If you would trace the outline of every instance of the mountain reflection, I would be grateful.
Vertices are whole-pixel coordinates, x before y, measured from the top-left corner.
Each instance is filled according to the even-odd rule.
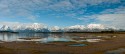
[[[65,35],[62,33],[57,34],[45,33],[0,33],[0,40],[3,41],[9,42],[14,41],[36,41],[45,42],[58,41],[70,41],[71,39],[69,36]]]

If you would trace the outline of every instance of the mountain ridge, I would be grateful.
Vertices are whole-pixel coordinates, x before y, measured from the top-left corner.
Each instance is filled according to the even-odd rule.
[[[6,26],[8,25],[3,25],[0,29],[0,31],[6,31],[19,32],[95,32],[108,31],[117,31],[121,30],[114,27],[108,27],[101,24],[88,24],[87,26],[83,25],[76,25],[63,28],[61,28],[57,26],[56,26],[49,28],[46,26],[42,24],[38,23],[32,23],[34,24],[24,25],[20,25],[12,27]]]

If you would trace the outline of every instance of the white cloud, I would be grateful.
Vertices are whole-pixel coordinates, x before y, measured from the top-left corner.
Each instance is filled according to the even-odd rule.
[[[121,1],[117,0],[0,0],[0,18],[4,17],[7,18],[12,18],[10,17],[15,18],[18,16],[20,16],[25,18],[29,18],[31,17],[31,20],[38,17],[32,14],[35,13],[33,12],[40,10],[50,10],[57,11],[66,12],[73,9],[78,9],[82,7],[83,8],[87,7],[88,3],[90,5],[97,5],[104,2],[105,3],[117,3]],[[32,17],[30,16],[33,16],[33,18]]]
[[[96,23],[104,24],[108,26],[114,26],[118,28],[125,28],[125,24],[124,26],[125,22],[125,7],[121,6],[117,7],[119,8],[111,9],[107,9],[98,14],[94,14],[89,16],[85,16],[80,18],[77,18],[77,19],[85,21],[90,21],[88,20],[95,19],[96,21]]]
[[[101,14],[94,15],[92,15],[96,17],[93,17],[100,21],[100,23],[103,23],[108,25],[117,27],[121,28],[125,28],[125,24],[124,26],[125,20],[124,22],[125,18],[125,7],[121,6],[117,7],[119,8],[111,9],[107,9],[101,12]]]
[[[101,12],[103,14],[112,14],[110,13],[115,14],[125,14],[125,7],[121,6],[117,7],[119,8],[111,9],[107,9]]]
[[[123,20],[124,22],[125,16],[124,17],[125,14],[104,14],[102,15],[98,15],[97,18],[98,19],[102,21],[118,21],[116,22],[120,21],[119,22]]]
[[[102,15],[96,15],[96,18],[99,22],[100,23],[111,26],[114,26],[118,28],[125,28],[125,24],[124,26],[125,20],[124,22],[125,18],[125,15],[124,17],[125,14],[100,14]]]
[[[83,21],[85,23],[89,22],[92,18],[80,17],[82,18],[76,18],[79,20]]]
[[[120,3],[120,0],[0,0],[0,18],[15,18],[20,17],[27,18],[33,20],[37,19],[38,17],[35,15],[34,14],[35,11],[39,11],[48,10],[56,11],[58,12],[59,10],[60,14],[62,12],[67,12],[65,13],[69,12],[69,10],[71,10],[76,9],[74,10],[81,8],[86,8],[89,4],[89,6],[93,6],[94,4],[94,6],[102,3],[112,4],[113,2],[113,4],[118,3]],[[109,21],[112,22],[108,24],[111,24],[115,25],[120,26],[120,25],[123,27],[125,25],[121,25],[122,24],[125,23],[124,21],[125,19],[124,15],[125,13],[125,8],[123,7],[118,7],[120,8],[112,9],[108,9],[101,13],[101,15],[94,15],[87,17],[88,16],[77,18],[80,20],[88,21],[94,18],[95,18],[100,21],[103,21],[100,23]],[[74,12],[72,13],[68,14],[70,13],[68,13],[67,16],[72,16],[74,17],[78,14]],[[2,23],[4,22],[0,23],[1,24],[6,24],[10,25],[14,23],[8,22],[8,23],[6,22]],[[79,10],[75,12],[83,13],[85,12],[84,11]],[[13,24],[17,25],[21,23],[16,22]],[[112,14],[108,12],[113,12],[113,14]]]
[[[17,22],[0,22],[0,27],[4,25],[10,26],[11,27],[21,25],[21,23]]]
[[[88,21],[96,17],[93,15],[91,16],[84,16],[76,19],[80,20],[87,21]]]

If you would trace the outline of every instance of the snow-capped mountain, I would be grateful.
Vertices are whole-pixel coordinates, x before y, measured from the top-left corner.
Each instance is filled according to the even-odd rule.
[[[85,26],[83,25],[76,25],[68,27],[64,29],[66,32],[95,32],[108,31],[116,30],[116,28],[115,27],[111,27],[105,26],[101,24],[89,24]]]
[[[85,26],[83,25],[73,25],[75,26],[71,26],[64,29],[66,32],[73,31],[79,31],[77,32],[84,30],[85,28]]]
[[[90,24],[86,26],[87,30],[87,31],[96,32],[100,32],[106,29],[106,27],[104,25],[100,24]]]
[[[49,30],[52,32],[64,32],[62,31],[64,30],[57,26],[54,26],[55,27],[51,27]]]
[[[32,23],[34,24],[22,24],[15,26],[11,26],[11,27],[3,25],[1,28],[1,31],[8,30],[12,30],[14,32],[48,32],[48,30],[47,26],[46,26],[42,24],[36,23]]]
[[[83,25],[77,25],[68,27],[70,29],[78,29],[82,30],[86,27]]]
[[[27,24],[26,29],[34,30],[38,30],[42,29],[47,28],[47,27],[41,24],[37,23],[32,23],[34,24],[28,25]]]
[[[106,27],[104,25],[100,24],[91,24],[87,25],[87,28],[90,29],[105,29]]]
[[[22,25],[18,25],[16,26],[11,27],[11,30],[15,31],[20,30],[24,30],[25,28],[24,29]]]
[[[32,23],[28,24],[21,24],[9,27],[10,26],[4,25],[0,28],[0,31],[7,31],[20,32],[95,32],[108,31],[113,31],[111,30],[115,31],[113,30],[119,30],[117,28],[113,27],[103,26],[105,25],[99,24],[89,24],[85,26],[86,25],[76,25],[63,28],[61,28],[57,26],[56,26],[49,28],[43,24],[37,23],[30,24]]]
[[[20,29],[20,31],[25,32],[23,31],[28,32],[48,32],[48,30],[47,26],[46,26],[42,24],[36,23],[32,23],[34,24],[29,24],[22,27],[21,28],[25,29],[23,30]]]
[[[10,27],[6,25],[3,25],[0,30],[3,31],[10,31]]]

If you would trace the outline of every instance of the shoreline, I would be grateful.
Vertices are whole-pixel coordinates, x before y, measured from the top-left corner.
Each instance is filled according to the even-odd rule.
[[[93,42],[89,43],[85,42],[51,42],[47,44],[36,42],[28,41],[30,42],[24,42],[26,41],[22,42],[8,42],[0,43],[0,50],[2,50],[0,53],[7,54],[14,54],[12,53],[17,54],[15,53],[19,54],[17,53],[28,54],[42,54],[40,53],[45,54],[52,54],[50,53],[57,54],[61,53],[64,54],[96,54],[100,53],[98,54],[103,54],[107,51],[114,50],[120,48],[125,48],[125,42],[124,44],[125,38],[125,34],[113,34],[115,33],[111,34],[107,33],[109,34],[96,34],[96,33],[93,35],[105,35],[103,36],[110,35],[115,35],[118,37],[110,39],[105,41],[99,42]],[[87,46],[77,47],[69,46],[67,46],[71,44],[87,44]],[[82,37],[83,36],[88,35],[84,33],[79,34],[81,33],[75,33],[75,35],[78,36]],[[74,33],[72,34],[69,35],[74,35]],[[9,52],[6,52],[7,51]]]

